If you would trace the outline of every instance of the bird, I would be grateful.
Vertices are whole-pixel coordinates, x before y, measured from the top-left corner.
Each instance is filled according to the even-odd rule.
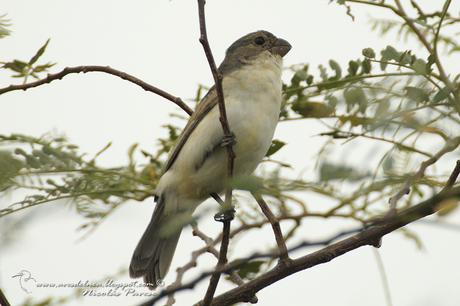
[[[144,282],[153,290],[162,282],[168,271],[183,227],[192,220],[192,215],[198,205],[205,201],[213,193],[222,193],[227,182],[227,153],[225,146],[231,141],[235,155],[233,177],[251,175],[266,154],[271,144],[280,113],[282,96],[282,66],[283,58],[291,49],[289,42],[265,30],[261,30],[245,35],[237,40],[226,50],[225,57],[217,69],[222,76],[222,85],[229,127],[234,135],[230,140],[224,136],[219,117],[218,96],[214,85],[198,104],[170,153],[162,175],[155,189],[155,197],[156,204],[152,217],[133,254],[129,269],[130,277],[135,278],[143,277]]]
[[[31,272],[30,272],[27,270],[21,270],[20,272],[12,276],[12,278],[14,278],[18,277],[20,286],[26,293],[31,293],[31,291],[30,289],[32,285],[32,281],[33,283],[37,283],[36,282],[35,278],[32,277]]]

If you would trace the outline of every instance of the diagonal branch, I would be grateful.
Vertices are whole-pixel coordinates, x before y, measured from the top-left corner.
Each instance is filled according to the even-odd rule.
[[[20,90],[25,90],[47,84],[56,80],[60,80],[64,77],[70,74],[86,73],[91,72],[101,72],[113,75],[137,85],[146,91],[154,93],[166,99],[171,101],[178,106],[188,114],[191,115],[194,111],[180,98],[172,95],[156,87],[145,82],[140,79],[129,74],[115,69],[108,66],[78,66],[74,67],[66,67],[60,72],[53,74],[48,74],[46,78],[32,82],[18,85],[11,85],[0,89],[0,95],[8,92]]]
[[[0,290],[0,305],[5,306],[10,306],[10,304],[6,297],[1,289]]]
[[[287,249],[285,240],[282,233],[280,226],[279,220],[275,216],[266,203],[260,194],[252,194],[256,200],[260,207],[262,211],[269,221],[272,227],[278,247],[280,261],[288,261],[290,260]]]
[[[444,188],[443,187],[443,191],[446,191],[452,189],[455,184],[457,179],[460,174],[460,160],[457,160],[456,165],[447,182]]]
[[[200,31],[200,38],[199,40],[202,45],[212,73],[218,98],[219,115],[220,115],[219,119],[221,123],[225,138],[229,139],[233,138],[233,135],[228,124],[222,83],[223,77],[220,71],[218,71],[209,43],[207,35],[205,15],[205,0],[198,0],[198,8]],[[223,217],[218,220],[223,222],[223,236],[221,244],[218,262],[216,266],[216,270],[212,275],[202,305],[207,306],[211,303],[220,278],[220,272],[217,271],[227,263],[227,253],[230,236],[230,230],[231,220],[233,219],[232,196],[232,188],[227,186],[225,197],[225,211]],[[232,147],[233,145],[231,141],[226,146],[228,160],[227,165],[227,175],[230,180],[233,175],[235,154]]]

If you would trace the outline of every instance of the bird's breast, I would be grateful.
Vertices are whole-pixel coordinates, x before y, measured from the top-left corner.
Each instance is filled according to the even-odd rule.
[[[235,174],[247,174],[252,173],[266,153],[270,145],[278,121],[281,102],[281,70],[279,65],[271,64],[254,66],[239,70],[233,73],[228,77],[224,79],[224,91],[230,128],[236,137],[236,144],[234,148],[236,154],[235,169]]]

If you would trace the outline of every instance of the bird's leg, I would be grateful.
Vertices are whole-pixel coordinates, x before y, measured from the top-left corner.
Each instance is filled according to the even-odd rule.
[[[223,222],[233,220],[234,218],[235,209],[232,206],[231,208],[221,212],[215,214],[214,217],[215,221],[219,222]]]
[[[216,220],[214,221],[222,222],[227,221],[235,219],[234,218],[235,209],[232,207],[229,209],[227,209],[215,214],[214,219]],[[225,204],[218,194],[214,193],[211,194],[211,196],[222,206],[220,207],[225,207]]]
[[[236,138],[234,133],[229,134],[231,135],[224,135],[220,143],[221,148],[222,147],[233,146],[237,143]]]

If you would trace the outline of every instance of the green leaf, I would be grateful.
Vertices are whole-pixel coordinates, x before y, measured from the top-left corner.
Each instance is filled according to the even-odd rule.
[[[421,103],[429,101],[429,94],[424,90],[420,88],[410,86],[406,86],[405,89],[407,96],[414,101],[417,102]]]
[[[33,69],[33,73],[38,73],[43,72],[47,70],[55,65],[55,63],[46,63],[48,64],[39,65],[34,67]]]
[[[415,61],[414,57],[412,56],[410,51],[407,51],[402,53],[397,61],[402,65],[408,65]]]
[[[350,76],[355,76],[357,73],[360,66],[361,65],[357,62],[352,60],[348,62],[348,72]]]
[[[393,47],[389,45],[385,49],[381,51],[382,60],[392,60],[399,61],[400,57],[400,53]]]
[[[372,69],[372,65],[369,59],[365,59],[362,63],[361,65],[362,67],[362,71],[364,74],[368,74],[370,73]]]
[[[3,38],[11,34],[10,30],[7,28],[11,25],[8,19],[4,18],[7,16],[5,15],[0,15],[0,38]]]
[[[338,104],[339,102],[338,98],[333,95],[328,95],[324,97],[326,98],[325,99],[328,103],[328,105],[335,109],[335,108]]]
[[[44,53],[49,43],[50,39],[48,39],[43,46],[41,46],[39,50],[36,53],[30,60],[28,64],[28,65],[32,66]]]
[[[240,277],[244,279],[248,279],[255,276],[260,270],[262,266],[265,262],[263,261],[259,261],[255,260],[246,263],[241,266],[240,267],[237,271]]]
[[[321,118],[328,117],[334,113],[334,108],[324,103],[314,102],[307,101],[299,99],[292,104],[292,110],[306,118]]]
[[[422,59],[416,59],[412,65],[411,67],[415,70],[414,71],[420,74],[426,74],[430,71],[428,71],[428,66],[426,62]]]
[[[367,58],[371,58],[372,59],[376,57],[376,55],[375,51],[371,48],[366,48],[362,50],[362,54]]]
[[[14,71],[14,72],[23,73],[28,64],[22,61],[18,60],[13,60],[12,62],[8,62],[3,65],[4,68]]]
[[[321,165],[320,170],[320,180],[323,181],[341,180],[346,179],[350,181],[357,181],[362,179],[368,176],[368,174],[364,174],[355,169],[354,168],[342,165],[338,165],[326,162]]]
[[[15,177],[24,166],[23,162],[13,157],[11,153],[6,151],[0,151],[0,191],[3,191],[11,187],[11,179]]]
[[[395,164],[394,158],[390,155],[383,160],[382,167],[385,174],[389,174],[392,173],[394,168]]]
[[[330,79],[332,80],[336,80],[341,78],[342,76],[342,70],[340,66],[336,61],[330,59],[329,64],[332,70],[334,70],[335,74],[336,74],[335,76]]]
[[[450,93],[450,89],[448,87],[444,87],[437,92],[433,98],[433,102],[436,103],[437,103],[444,100],[448,97]]]
[[[269,147],[268,151],[265,156],[269,157],[270,156],[274,154],[278,151],[283,147],[287,144],[286,143],[282,141],[274,139],[271,144],[270,149]]]
[[[322,65],[319,65],[318,67],[320,71],[320,77],[321,77],[323,81],[327,81],[328,80],[328,76],[326,68]]]
[[[291,83],[293,87],[299,86],[300,82],[305,80],[308,78],[308,74],[306,69],[308,69],[308,67],[305,69],[297,70],[291,79]]]
[[[345,101],[347,104],[347,111],[351,110],[351,108],[355,105],[359,105],[359,109],[362,113],[366,110],[367,106],[367,100],[368,102],[365,92],[360,88],[350,88],[346,90],[345,90],[343,94],[345,99]]]
[[[377,108],[375,112],[375,116],[376,118],[380,118],[385,116],[387,115],[391,105],[389,99],[385,98],[381,100],[380,100],[378,104]]]

